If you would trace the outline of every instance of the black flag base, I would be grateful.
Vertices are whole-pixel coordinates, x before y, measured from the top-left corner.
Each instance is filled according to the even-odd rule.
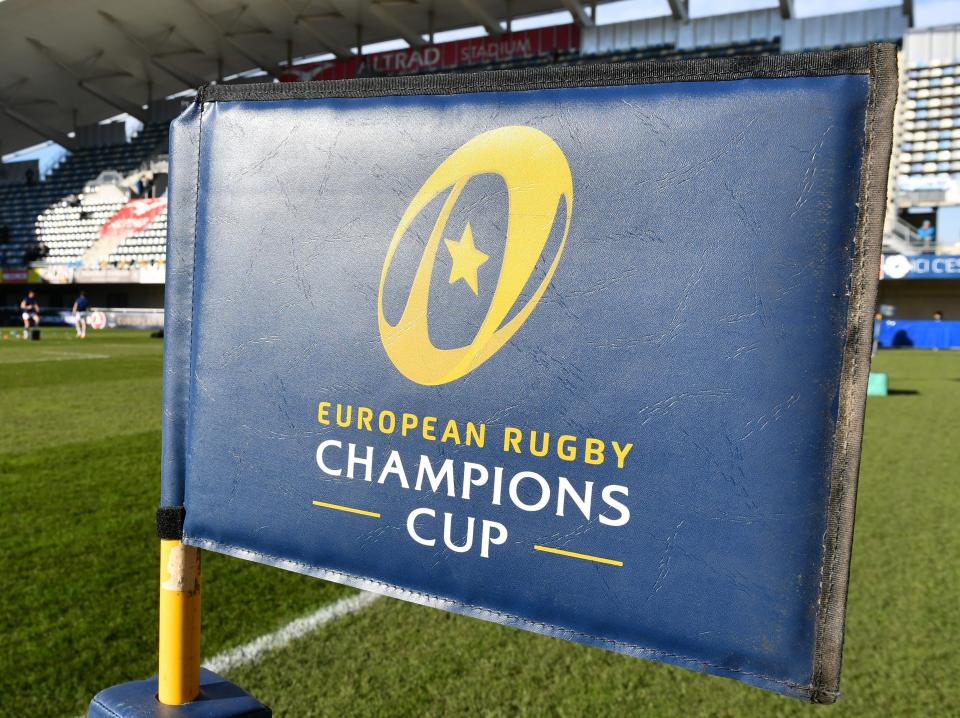
[[[272,711],[238,686],[210,671],[201,668],[199,696],[191,702],[181,705],[163,705],[157,698],[158,680],[156,676],[146,680],[130,682],[106,689],[95,696],[91,703],[87,714],[88,718],[238,718],[271,718]]]

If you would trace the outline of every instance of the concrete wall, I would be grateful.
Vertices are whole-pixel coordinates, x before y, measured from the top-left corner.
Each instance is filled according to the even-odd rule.
[[[17,306],[28,290],[35,291],[39,303],[42,309],[69,309],[81,289],[85,290],[91,306],[106,308],[162,308],[164,299],[164,286],[145,284],[92,284],[88,285],[68,284],[63,285],[49,284],[2,284],[0,288],[0,306]]]
[[[960,280],[884,280],[879,283],[878,304],[890,304],[896,306],[896,319],[931,319],[934,311],[941,310],[947,320],[960,320]]]
[[[904,52],[906,56],[906,66],[911,67],[919,67],[960,62],[960,25],[952,25],[911,30],[904,38]]]

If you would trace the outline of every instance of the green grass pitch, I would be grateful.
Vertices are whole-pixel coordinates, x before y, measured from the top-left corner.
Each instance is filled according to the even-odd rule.
[[[836,716],[960,716],[960,411],[960,352],[885,352],[876,359],[875,369],[889,372],[893,396],[869,399],[850,592],[842,699],[835,707],[813,707],[742,685],[386,599],[230,673],[229,677],[273,707],[278,716],[622,716],[796,716],[814,712]],[[158,549],[153,522],[159,488],[161,343],[138,331],[92,331],[84,343],[71,338],[72,330],[45,329],[42,341],[0,340],[0,636],[0,716],[76,716],[100,688],[155,673]],[[350,589],[208,553],[204,555],[204,654],[209,656],[247,641],[348,594]]]

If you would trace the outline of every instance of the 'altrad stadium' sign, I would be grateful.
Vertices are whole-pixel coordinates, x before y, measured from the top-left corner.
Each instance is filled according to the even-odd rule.
[[[208,87],[172,130],[164,404],[163,510],[184,520],[165,538],[507,625],[736,679],[808,700],[830,703],[838,694],[843,621],[896,77],[894,48],[875,46],[803,55],[610,65],[340,82]]]

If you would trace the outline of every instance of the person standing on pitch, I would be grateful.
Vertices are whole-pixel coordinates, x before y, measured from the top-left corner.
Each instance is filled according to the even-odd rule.
[[[873,332],[873,340],[871,357],[875,359],[879,346],[879,337],[884,317],[882,312],[878,310],[874,313]]]
[[[87,309],[89,302],[85,295],[85,291],[81,290],[78,297],[73,304],[72,310],[74,315],[77,338],[84,339],[86,334],[87,323],[86,319]]]
[[[29,339],[29,332],[32,320],[35,326],[39,324],[39,313],[40,309],[36,299],[34,291],[31,290],[21,302],[20,306],[22,313],[22,319],[24,324],[23,335],[24,340]]]

